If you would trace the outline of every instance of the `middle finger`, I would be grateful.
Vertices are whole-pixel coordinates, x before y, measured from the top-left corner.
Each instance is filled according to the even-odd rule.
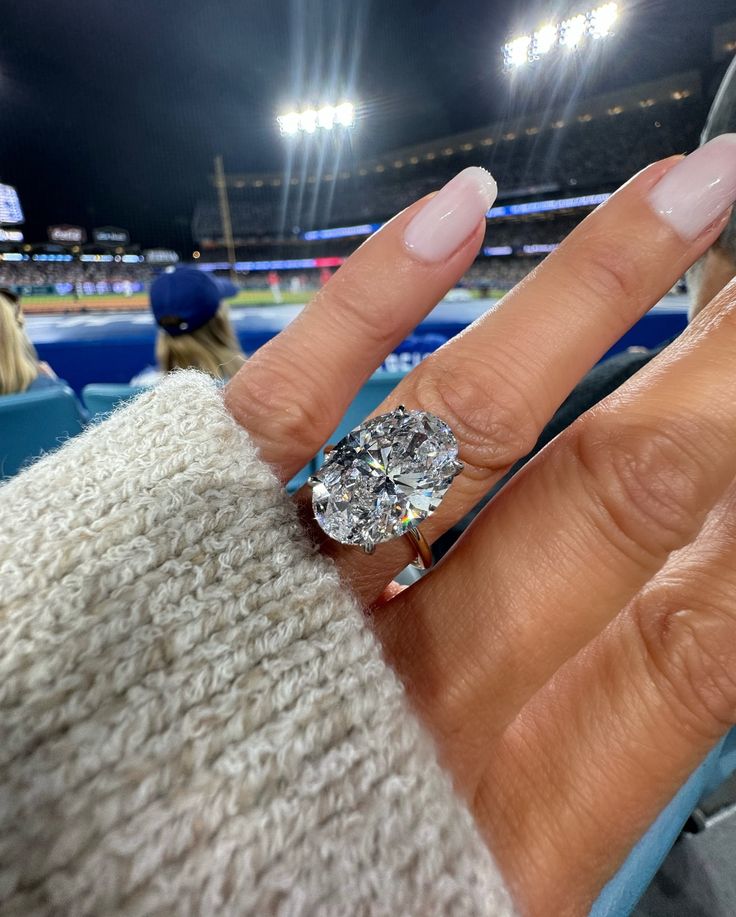
[[[668,291],[689,265],[717,239],[736,193],[734,137],[719,137],[684,160],[676,156],[643,170],[585,220],[537,270],[505,297],[500,305],[430,357],[404,379],[376,414],[394,409],[398,404],[430,411],[446,422],[457,436],[465,469],[456,479],[438,511],[419,527],[430,543],[465,514],[512,465],[532,449],[543,426],[582,375],[643,314]],[[327,541],[324,549],[335,557],[345,577],[365,602],[374,602],[391,578],[412,559],[412,547],[405,538],[378,546],[375,554],[367,558],[354,548]]]

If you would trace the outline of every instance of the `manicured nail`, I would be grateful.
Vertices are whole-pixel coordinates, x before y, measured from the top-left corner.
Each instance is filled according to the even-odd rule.
[[[674,167],[658,182],[650,193],[649,199],[652,206],[672,227],[684,239],[691,240],[698,236],[736,201],[736,133],[719,135],[692,153]]]
[[[406,246],[414,257],[426,262],[437,262],[448,258],[474,231],[496,198],[497,188],[495,181],[488,171],[479,167],[470,167],[462,171],[446,184],[420,211],[407,226],[404,236]]]

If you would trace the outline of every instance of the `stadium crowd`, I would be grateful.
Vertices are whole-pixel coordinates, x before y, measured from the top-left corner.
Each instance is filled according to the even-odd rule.
[[[0,261],[0,286],[52,286],[60,284],[112,283],[127,282],[140,284],[149,282],[153,275],[151,267],[143,262],[132,264],[117,262],[83,262],[76,260],[65,262],[44,262],[30,260],[26,261]]]
[[[466,272],[463,278],[462,286],[471,290],[509,290],[518,283],[538,265],[544,256],[540,255],[535,257],[500,257],[481,259],[477,260]]]

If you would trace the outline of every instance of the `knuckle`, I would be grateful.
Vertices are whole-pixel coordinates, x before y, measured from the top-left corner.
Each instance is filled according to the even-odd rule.
[[[320,394],[324,388],[318,384],[311,385],[300,375],[298,385],[294,378],[293,365],[285,361],[272,360],[265,356],[261,358],[253,357],[240,378],[237,395],[239,420],[260,444],[286,445],[296,445],[316,451],[330,434],[334,425],[334,418],[330,406]]]
[[[595,237],[589,240],[580,262],[586,266],[583,281],[594,301],[603,303],[618,302],[627,303],[641,300],[641,287],[640,272],[635,269],[636,261],[625,245],[612,245],[609,237]]]
[[[395,324],[395,317],[385,305],[376,300],[375,286],[372,290],[364,273],[358,272],[342,272],[338,271],[316,295],[309,307],[317,306],[325,314],[330,316],[330,320],[363,344],[383,346]]]
[[[461,458],[484,474],[503,471],[530,452],[535,447],[542,424],[536,419],[533,407],[522,390],[513,385],[498,367],[486,361],[467,358],[460,363],[446,351],[426,359],[415,376],[413,396],[422,408],[436,414],[450,426],[459,441]]]
[[[700,496],[702,472],[701,460],[685,446],[689,437],[637,422],[622,423],[611,420],[605,412],[572,427],[569,445],[600,513],[601,525],[607,529],[610,539],[624,549],[635,548],[637,555],[660,558],[688,541],[695,533],[703,517]]]
[[[679,722],[710,738],[719,735],[736,722],[736,650],[734,644],[736,621],[726,609],[717,584],[713,584],[712,600],[708,602],[709,584],[701,582],[697,597],[690,603],[688,593],[679,586],[657,587],[656,597],[649,596],[633,605],[635,621],[657,684]]]

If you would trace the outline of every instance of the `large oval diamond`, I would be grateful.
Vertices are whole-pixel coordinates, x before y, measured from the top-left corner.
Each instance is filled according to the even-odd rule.
[[[408,528],[422,521],[436,509],[461,466],[457,460],[458,446],[454,435],[447,425],[431,413],[420,411],[408,411],[403,407],[368,421],[351,431],[329,454],[323,466],[312,478],[313,488],[312,497],[315,516],[322,529],[332,538],[343,543],[368,547],[403,535]]]

